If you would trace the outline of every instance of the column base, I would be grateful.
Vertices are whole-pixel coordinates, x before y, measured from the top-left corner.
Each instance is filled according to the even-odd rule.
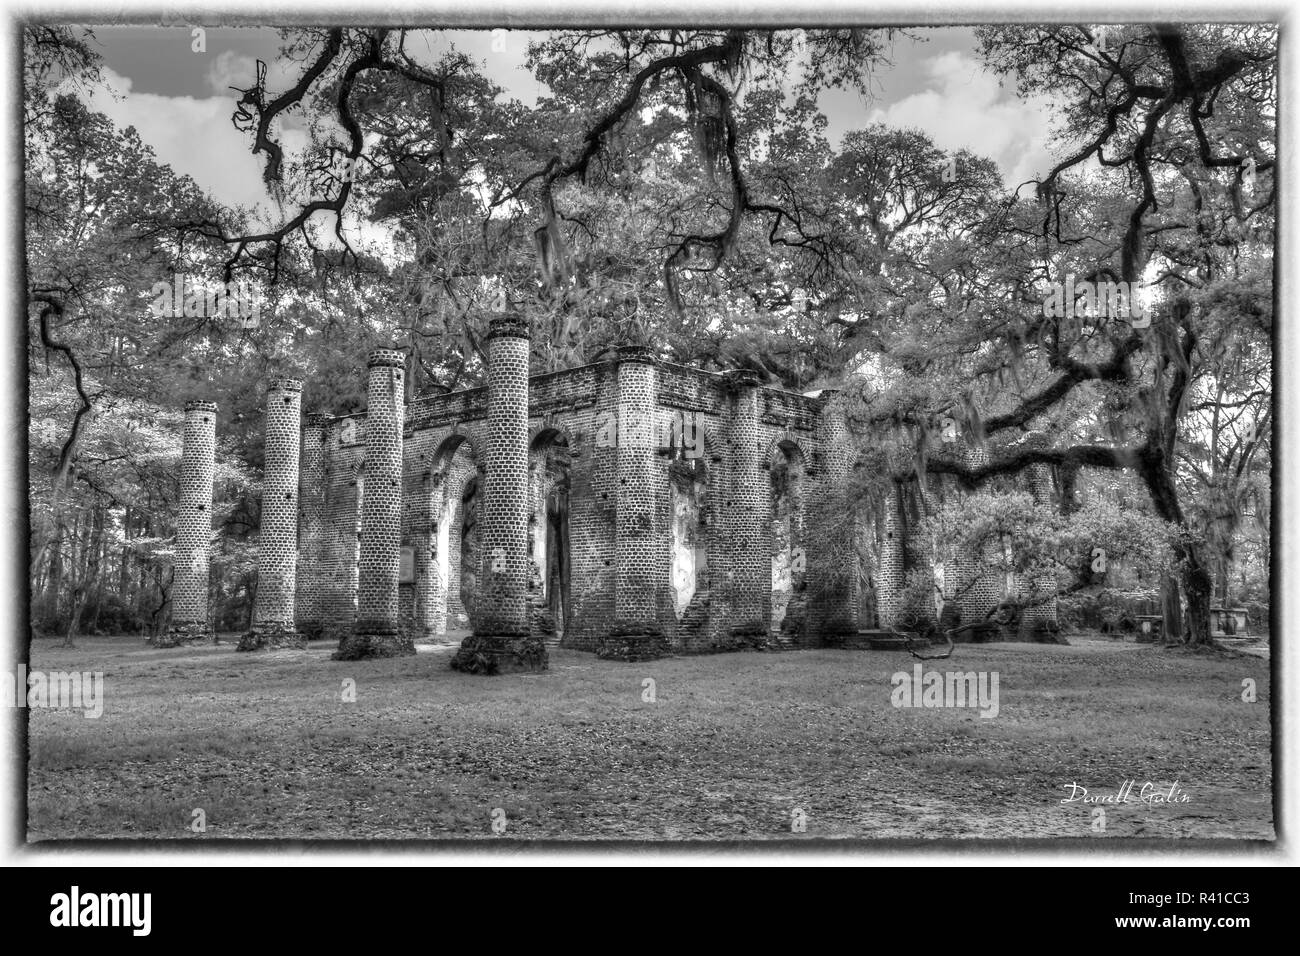
[[[602,659],[632,662],[657,659],[668,655],[669,651],[667,641],[659,627],[654,623],[616,624],[609,632],[598,640],[595,654]]]
[[[534,634],[471,634],[464,639],[450,665],[452,669],[465,673],[491,675],[510,673],[542,671],[548,669],[548,656],[545,644]]]
[[[154,642],[154,647],[169,648],[204,643],[216,642],[215,634],[211,627],[203,622],[173,622],[167,632],[158,636]]]
[[[323,624],[321,628],[321,639],[340,642],[349,637],[356,629],[354,625],[350,622],[336,622]]]
[[[766,626],[761,622],[752,622],[730,627],[723,638],[718,650],[729,651],[752,650],[768,650],[771,644],[770,635]]]
[[[867,628],[860,628],[846,619],[833,619],[824,621],[813,631],[814,639],[809,642],[809,646],[827,648],[843,648],[853,646],[858,634]]]
[[[241,651],[251,651],[275,649],[306,649],[308,639],[291,625],[281,623],[255,624],[252,629],[241,637],[236,650]]]
[[[353,632],[342,636],[338,650],[332,655],[331,660],[346,661],[395,657],[412,655],[416,653],[414,644],[409,635],[405,635],[397,628],[364,627],[358,626]]]

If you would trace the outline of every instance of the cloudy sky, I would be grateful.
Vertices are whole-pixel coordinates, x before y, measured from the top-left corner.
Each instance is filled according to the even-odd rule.
[[[123,127],[134,126],[163,162],[189,176],[227,205],[270,205],[260,179],[260,163],[250,153],[249,136],[234,129],[231,120],[236,100],[231,86],[248,86],[259,58],[271,63],[269,84],[273,94],[292,84],[298,67],[278,58],[279,38],[275,30],[263,28],[207,28],[204,52],[194,51],[189,27],[95,27],[109,88],[95,92],[93,105]],[[847,132],[874,122],[922,129],[944,150],[964,148],[997,161],[1010,187],[1034,178],[1050,166],[1047,148],[1048,112],[1043,105],[1026,105],[981,67],[972,28],[923,28],[894,41],[889,64],[875,73],[873,95],[866,100],[854,91],[828,91],[821,96],[833,145]],[[424,31],[407,45],[420,59],[431,58],[451,45],[484,63],[487,73],[511,96],[531,104],[544,89],[523,67],[527,43],[541,34],[512,31],[504,35],[504,50],[494,50],[493,37],[488,31]],[[306,143],[306,132],[290,123],[282,127],[281,140],[289,150]]]

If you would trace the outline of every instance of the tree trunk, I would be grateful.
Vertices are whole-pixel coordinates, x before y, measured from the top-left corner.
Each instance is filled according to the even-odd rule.
[[[1184,639],[1184,624],[1179,583],[1175,576],[1168,574],[1162,579],[1162,604],[1163,626],[1162,644],[1181,643]]]
[[[141,623],[141,627],[147,635],[151,635],[151,616],[147,612],[147,604],[154,591],[154,584],[150,564],[150,559],[143,555],[137,554],[134,562],[137,573],[136,580],[138,589],[135,598],[135,610],[137,618]],[[153,518],[147,509],[142,516],[143,520],[140,531],[144,537],[153,537]]]
[[[156,642],[168,620],[170,600],[170,592],[174,582],[174,568],[168,567],[165,581],[161,571],[155,571],[155,578],[157,586],[158,602],[150,614],[150,643]],[[157,559],[155,558],[155,568],[157,568]]]
[[[1188,643],[1193,646],[1208,645],[1212,643],[1210,636],[1210,613],[1212,586],[1211,576],[1195,546],[1184,542],[1175,549],[1183,566],[1182,583],[1187,603],[1187,621]]]
[[[63,586],[64,553],[65,528],[60,524],[56,529],[49,550],[49,568],[44,591],[40,605],[43,617],[50,627],[57,626],[60,592]]]
[[[64,642],[64,647],[73,647],[73,638],[77,635],[83,612],[92,595],[98,593],[101,562],[102,541],[104,526],[104,509],[95,503],[92,507],[90,527],[87,532],[87,540],[82,552],[84,566],[80,572],[78,585],[74,590],[74,598]]]
[[[118,587],[123,607],[130,606],[131,568],[132,564],[131,557],[133,551],[130,545],[133,537],[132,512],[130,507],[125,507],[123,514],[123,540],[118,569]]]
[[[1201,550],[1193,541],[1193,530],[1188,526],[1179,504],[1172,474],[1165,466],[1166,458],[1160,451],[1149,448],[1142,453],[1140,471],[1156,509],[1161,518],[1177,526],[1180,532],[1174,541],[1173,550],[1180,572],[1180,582],[1187,605],[1186,626],[1187,643],[1192,646],[1210,645],[1210,611],[1213,580]]]

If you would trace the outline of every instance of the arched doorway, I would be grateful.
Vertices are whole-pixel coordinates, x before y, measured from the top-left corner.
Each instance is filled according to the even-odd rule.
[[[694,622],[687,621],[686,616],[699,591],[707,585],[708,524],[707,493],[709,478],[705,459],[681,457],[672,461],[668,467],[670,522],[670,581],[673,592],[674,614],[680,627],[704,625],[708,607],[698,607]],[[680,630],[677,641],[683,640]]]
[[[444,441],[435,454],[431,466],[434,484],[432,499],[431,543],[428,572],[434,578],[428,591],[432,602],[431,624],[436,634],[452,636],[469,632],[477,573],[477,529],[481,482],[481,474],[472,444],[464,435],[452,435]]]
[[[781,441],[777,446],[770,461],[772,578],[770,633],[772,639],[781,645],[795,645],[801,642],[805,634],[807,622],[807,595],[806,586],[807,558],[805,550],[805,471],[803,453],[793,441]]]
[[[568,437],[558,429],[545,428],[535,437],[530,447],[528,542],[529,568],[528,591],[532,625],[548,644],[558,644],[563,637],[570,607],[570,573],[569,518],[571,454]]]

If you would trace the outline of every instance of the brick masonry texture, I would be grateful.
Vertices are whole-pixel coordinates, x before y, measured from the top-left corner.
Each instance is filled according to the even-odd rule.
[[[364,482],[360,496],[362,518],[358,532],[356,587],[356,616],[352,632],[342,638],[335,658],[344,660],[415,654],[413,641],[399,626],[399,584],[402,520],[403,430],[405,405],[404,352],[380,348],[371,353],[368,365],[367,414],[365,433]]]
[[[320,530],[317,580],[320,593],[321,636],[337,641],[353,630],[356,610],[358,535],[360,519],[359,503],[365,480],[361,471],[364,454],[364,419],[353,416],[328,420],[322,427],[322,518]]]
[[[539,646],[557,630],[561,646],[633,661],[670,653],[707,653],[753,647],[840,646],[842,634],[876,623],[863,620],[859,575],[843,573],[844,554],[861,530],[846,495],[855,454],[836,392],[807,396],[764,387],[748,372],[717,374],[655,360],[642,348],[622,348],[612,360],[543,375],[527,375],[527,343],[518,324],[491,338],[489,387],[419,396],[407,406],[401,538],[414,552],[415,580],[401,586],[402,630],[415,639],[440,637],[472,625],[475,637],[462,662],[477,653],[501,667],[541,666]],[[322,427],[326,481],[325,525],[348,528],[356,522],[357,493],[334,473],[354,461],[337,418]],[[322,534],[321,580],[342,582],[342,587],[321,589],[322,627],[347,606],[348,536]],[[563,555],[553,555],[546,503],[555,487],[555,447],[562,447],[567,489]],[[548,586],[538,554],[568,566],[560,622],[538,611]],[[908,550],[899,538],[896,573],[878,575],[884,605],[901,586],[906,563],[922,560],[928,551],[915,541]],[[842,534],[832,544],[808,537],[807,522],[814,512],[830,515]],[[683,414],[701,431],[689,454],[680,431]],[[496,637],[490,654],[483,653],[485,639]],[[360,421],[348,427],[357,435],[367,426]],[[494,419],[493,394],[501,400]]]
[[[838,643],[837,636],[872,627],[874,622],[859,619],[861,611],[861,579],[845,556],[853,553],[862,530],[861,515],[851,506],[847,491],[851,472],[856,455],[853,441],[847,426],[842,398],[837,391],[828,389],[821,393],[823,404],[817,423],[814,459],[817,466],[815,475],[803,477],[805,489],[811,481],[815,490],[810,505],[819,532],[827,537],[820,541],[800,540],[806,563],[809,588],[814,596],[811,625],[828,643]],[[797,439],[792,433],[785,446],[798,449]],[[808,642],[807,633],[797,635],[800,645]],[[799,458],[807,462],[807,457],[800,451]]]
[[[322,637],[324,630],[323,594],[327,582],[322,573],[326,528],[324,453],[326,415],[307,415],[302,432],[298,497],[299,501],[299,541],[297,559],[295,607],[297,630],[308,640]]]
[[[247,651],[268,648],[306,648],[307,640],[296,628],[295,605],[299,532],[299,492],[301,381],[290,379],[276,379],[269,382],[265,431],[265,461],[262,504],[258,546],[258,585],[251,629],[240,641],[238,649]]]
[[[657,393],[657,370],[650,350],[639,347],[620,348],[616,377],[616,412],[613,431],[615,484],[612,494],[614,502],[614,621],[601,635],[596,648],[597,656],[625,660],[643,660],[662,656],[667,647],[658,621],[660,590],[666,582],[663,573],[664,514],[657,507],[666,490],[656,465],[656,454],[662,428],[656,413]]]
[[[763,386],[750,371],[714,373],[658,360],[644,347],[622,347],[607,361],[530,376],[528,324],[517,315],[493,318],[488,341],[488,386],[455,392],[432,391],[406,401],[404,353],[378,349],[368,367],[366,414],[309,417],[302,431],[296,508],[297,560],[283,547],[267,551],[268,570],[292,569],[256,619],[292,624],[296,598],[296,634],[337,639],[341,659],[413,653],[415,641],[462,640],[452,666],[475,674],[544,669],[547,642],[623,660],[743,649],[850,646],[856,630],[935,620],[936,600],[923,596],[903,607],[906,582],[933,579],[935,561],[944,562],[945,620],[959,608],[962,621],[977,620],[1020,585],[993,574],[976,578],[974,561],[947,552],[926,521],[940,494],[955,492],[939,482],[898,482],[876,511],[851,508],[849,490],[856,453],[837,391],[803,395]],[[289,449],[289,422],[268,414],[268,445]],[[283,540],[289,515],[267,513],[264,541]],[[1027,616],[1033,628],[1054,623],[1055,602],[1047,601]],[[1050,494],[1050,475],[1030,478],[1036,494]],[[203,621],[207,610],[191,599],[187,613]],[[207,436],[209,500],[212,431]]]
[[[209,618],[209,582],[217,405],[196,401],[185,404],[176,553],[170,628],[156,642],[158,646],[175,646],[214,638]]]
[[[522,670],[541,670],[547,668],[547,654],[543,639],[532,631],[528,608],[529,391],[529,334],[526,320],[512,314],[491,319],[489,331],[489,358],[482,525],[478,541],[478,573],[472,634],[464,640],[452,662],[452,668],[471,673],[497,673]]]

